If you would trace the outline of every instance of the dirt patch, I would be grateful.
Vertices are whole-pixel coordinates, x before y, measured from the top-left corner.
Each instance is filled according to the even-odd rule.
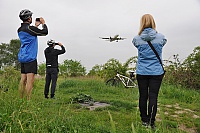
[[[171,108],[173,106],[171,105],[165,105],[165,107]]]
[[[188,133],[197,133],[196,129],[191,128],[187,128],[184,124],[180,124],[182,125],[179,125],[179,129]]]
[[[180,110],[179,111],[175,111],[176,114],[180,114],[187,113],[186,111]]]
[[[190,109],[185,108],[185,109],[181,107],[180,106],[178,103],[173,104],[175,105],[164,105],[164,107],[168,109],[165,110],[170,110],[170,112],[166,111],[163,113],[166,115],[170,115],[171,117],[178,118],[182,116],[183,116],[183,114],[187,115],[187,117],[190,117],[195,119],[200,118],[200,116],[199,116],[195,114],[194,113],[196,112]],[[179,127],[179,129],[186,132],[187,133],[197,133],[197,131],[195,127],[190,127],[192,128],[187,127],[183,124],[180,124]]]
[[[168,112],[164,112],[165,115],[169,115],[169,113]]]
[[[171,115],[172,117],[176,118],[180,117],[177,115]]]
[[[91,104],[81,103],[80,102],[81,106],[86,107],[90,110],[95,110],[97,108],[102,108],[103,107],[110,106],[110,104],[98,102],[94,102],[91,106]]]
[[[193,118],[198,119],[196,118],[200,118],[198,115],[193,115]]]
[[[194,113],[192,112],[195,112],[189,109],[183,109],[186,111]]]
[[[184,109],[180,107],[178,103],[174,104],[176,105],[163,105],[168,108],[169,108],[169,109],[174,107],[174,108],[178,110],[173,112],[176,114],[184,114],[185,113],[186,114],[191,113],[189,114],[196,112],[190,109]],[[199,116],[194,114],[193,116],[190,117],[197,119],[198,118],[200,118]],[[167,115],[170,113],[166,112],[163,114]],[[177,117],[177,115],[176,115],[172,115],[170,116]]]

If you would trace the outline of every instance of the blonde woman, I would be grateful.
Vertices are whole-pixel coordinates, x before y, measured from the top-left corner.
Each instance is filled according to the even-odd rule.
[[[138,35],[134,37],[132,42],[134,45],[138,50],[138,60],[136,69],[137,79],[139,90],[139,106],[140,114],[142,122],[142,125],[146,126],[150,125],[154,130],[155,128],[155,119],[157,111],[157,100],[160,87],[163,78],[164,72],[164,71],[161,64],[153,51],[149,45],[147,41],[150,41],[153,46],[157,52],[161,60],[162,60],[162,49],[164,45],[165,45],[167,41],[164,36],[156,31],[156,25],[153,17],[149,14],[144,14],[146,15],[143,15],[140,21],[140,29]]]

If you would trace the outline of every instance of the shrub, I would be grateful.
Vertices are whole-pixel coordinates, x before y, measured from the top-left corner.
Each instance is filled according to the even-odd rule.
[[[6,67],[2,72],[1,76],[1,80],[0,83],[2,87],[1,88],[5,90],[12,89],[18,89],[18,85],[20,80],[20,71],[18,71],[13,67]]]
[[[199,89],[200,89],[200,77],[199,79],[200,71],[200,46],[199,46],[195,48],[192,54],[191,54],[182,62],[181,63],[178,57],[178,53],[177,55],[174,55],[174,61],[167,61],[169,64],[165,67],[167,71],[165,78],[168,83],[177,84],[188,88]]]

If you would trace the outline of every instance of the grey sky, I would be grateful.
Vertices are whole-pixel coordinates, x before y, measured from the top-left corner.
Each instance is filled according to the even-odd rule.
[[[72,59],[80,61],[89,71],[95,64],[105,64],[109,59],[114,58],[123,63],[129,58],[137,55],[137,50],[132,44],[132,38],[138,33],[141,16],[146,13],[152,14],[155,19],[157,27],[157,31],[165,35],[168,41],[163,50],[163,59],[168,59],[175,54],[179,54],[181,59],[184,60],[188,55],[192,53],[194,48],[200,45],[200,0],[131,0],[59,0],[55,1],[45,0],[35,0],[31,1],[23,0],[0,0],[0,14],[1,22],[0,27],[1,31],[0,36],[0,43],[8,43],[12,39],[18,39],[17,30],[21,22],[18,16],[20,11],[23,9],[30,9],[33,13],[33,20],[37,17],[42,17],[44,18],[49,29],[49,35],[44,37],[39,37],[39,43],[38,62],[41,63],[45,61],[43,50],[47,47],[46,42],[47,40],[52,39],[63,43],[67,50],[67,53],[59,57],[59,62],[61,63],[66,59]],[[115,42],[110,43],[110,42],[102,40],[98,37],[106,37],[113,36],[118,33],[121,37],[125,37],[126,39],[117,43]]]

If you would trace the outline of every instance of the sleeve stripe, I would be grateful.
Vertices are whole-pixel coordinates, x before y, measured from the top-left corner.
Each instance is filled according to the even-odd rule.
[[[30,29],[28,25],[28,30],[29,30],[35,34],[38,35],[44,35],[46,34],[39,33],[35,31]]]

